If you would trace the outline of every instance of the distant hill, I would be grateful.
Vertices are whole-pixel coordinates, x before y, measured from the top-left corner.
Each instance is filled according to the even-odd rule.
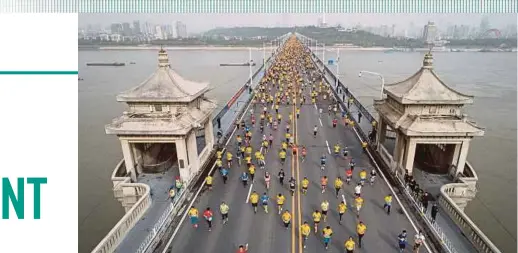
[[[353,44],[358,46],[367,47],[423,47],[423,43],[420,41],[412,39],[407,39],[389,38],[362,31],[340,31],[336,28],[332,27],[328,28],[321,28],[313,26],[307,26],[305,27],[279,27],[275,28],[255,27],[216,28],[205,33],[202,35],[207,37],[216,36],[241,37],[256,37],[265,36],[269,39],[272,39],[290,32],[297,32],[326,44],[330,45],[337,44]]]
[[[289,32],[296,32],[317,40],[321,43],[328,45],[341,44],[351,44],[363,47],[383,47],[390,48],[394,47],[417,48],[427,47],[421,40],[405,38],[393,38],[385,37],[360,30],[354,31],[342,31],[335,27],[323,28],[312,26],[304,27],[277,27],[273,28],[261,27],[246,27],[220,28],[212,29],[202,35],[206,38],[211,37],[210,41],[219,36],[250,38],[255,37],[266,37],[267,41],[283,35]],[[486,47],[490,48],[507,47],[517,48],[517,42],[516,38],[500,38],[498,39],[478,39],[450,40],[449,45],[455,47]]]

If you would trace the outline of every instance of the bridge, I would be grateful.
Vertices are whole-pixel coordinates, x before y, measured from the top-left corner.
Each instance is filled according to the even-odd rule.
[[[324,64],[309,48],[311,44],[307,37],[296,35],[311,56],[312,62],[332,89],[334,98],[340,103],[339,109],[349,116],[353,126],[347,126],[341,123],[334,128],[331,123],[335,116],[319,112],[320,107],[326,111],[330,101],[326,100],[300,106],[300,117],[290,124],[296,145],[308,147],[308,156],[303,162],[298,155],[288,155],[286,163],[281,166],[277,153],[287,122],[283,121],[277,131],[266,128],[266,134],[272,133],[275,138],[273,150],[265,155],[267,169],[275,175],[280,168],[284,169],[287,177],[293,176],[298,182],[306,176],[311,182],[308,193],[304,195],[297,191],[291,197],[287,188],[274,179],[270,189],[266,190],[260,171],[254,182],[246,187],[239,183],[239,172],[245,169],[234,164],[230,171],[229,181],[224,186],[219,175],[214,170],[214,152],[201,152],[202,169],[190,181],[187,187],[172,204],[168,199],[166,186],[173,181],[160,184],[135,182],[123,172],[125,164],[124,159],[115,169],[113,178],[122,182],[114,185],[115,195],[120,197],[123,191],[134,190],[133,203],[127,203],[127,213],[92,252],[231,252],[236,250],[238,245],[248,243],[251,252],[284,252],[323,251],[322,236],[312,234],[307,242],[307,248],[302,248],[302,239],[299,228],[304,221],[312,222],[311,213],[320,208],[320,204],[325,198],[330,204],[329,220],[324,224],[332,227],[334,232],[330,252],[343,251],[343,243],[350,236],[356,237],[356,225],[361,219],[368,227],[361,252],[384,252],[388,249],[396,251],[398,234],[403,230],[407,231],[410,244],[415,233],[421,229],[427,237],[422,252],[500,252],[463,212],[453,199],[467,197],[468,192],[466,183],[446,184],[440,188],[438,202],[441,209],[435,222],[431,221],[430,214],[421,212],[421,207],[404,185],[402,175],[392,174],[386,157],[381,156],[367,136],[376,120]],[[256,86],[265,70],[274,63],[290,34],[279,37],[279,48],[254,75],[214,118],[212,125],[215,131],[222,130],[223,134],[216,144],[226,150],[235,150],[235,135],[241,132],[235,128],[235,122],[242,120],[250,121],[249,109],[253,106],[250,102],[254,94],[246,91]],[[350,155],[354,158],[358,168],[378,170],[378,179],[372,186],[366,185],[362,191],[365,203],[358,218],[354,211],[353,186],[348,184],[337,198],[331,189],[322,194],[319,189],[319,179],[324,174],[332,181],[338,176],[343,177],[349,160],[332,156],[332,148],[337,143],[348,146]],[[260,210],[255,215],[247,199],[252,191],[259,193],[267,192],[272,200],[279,192],[288,197],[284,206],[292,213],[292,224],[286,231],[272,204],[268,215]],[[217,218],[212,232],[207,231],[203,222],[197,230],[191,227],[187,218],[187,208],[194,205],[200,210],[210,207],[216,211],[223,200],[230,206],[230,221],[223,225]],[[348,204],[348,210],[341,225],[335,208],[342,199]],[[388,216],[383,208],[383,197],[390,193],[394,196],[392,213]],[[213,191],[205,190],[203,178],[208,174],[214,174],[215,184]],[[290,112],[294,114],[297,106],[281,106],[279,111],[286,120]],[[319,168],[319,159],[322,154],[328,155],[327,167],[323,172]],[[261,134],[258,129],[253,128],[253,146],[258,147]],[[366,120],[361,121],[356,113],[361,111]],[[319,129],[314,138],[312,132],[315,125]],[[465,173],[476,176],[472,168]],[[358,182],[358,176],[355,172],[353,183]],[[253,111],[258,118],[259,109]],[[305,82],[312,82],[306,75]]]

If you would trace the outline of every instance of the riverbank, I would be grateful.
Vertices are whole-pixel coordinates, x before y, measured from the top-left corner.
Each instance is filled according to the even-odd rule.
[[[164,46],[163,48],[170,51],[220,51],[224,50],[233,51],[242,51],[250,49],[257,51],[262,51],[263,47],[251,46],[252,47],[240,46]],[[77,49],[81,51],[98,50],[129,50],[127,51],[136,50],[151,50],[155,51],[160,49],[160,46],[150,46],[147,45],[143,46],[104,46],[80,47]],[[371,47],[339,46],[333,46],[329,47],[326,47],[326,51],[332,52],[338,48],[342,51],[371,51],[378,52],[382,51],[393,52],[412,52],[409,49],[405,50],[395,50],[391,48],[377,47]],[[443,50],[433,52],[480,52],[483,48],[458,49],[454,49],[458,51],[451,51],[450,48],[446,48]],[[414,52],[424,52],[430,50],[426,48],[414,48]],[[275,47],[270,46],[263,48],[267,51],[271,51],[275,49]],[[516,52],[515,48],[512,52]],[[496,53],[500,51],[492,51]]]

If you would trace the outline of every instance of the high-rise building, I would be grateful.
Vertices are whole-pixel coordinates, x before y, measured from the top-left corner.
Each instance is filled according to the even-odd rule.
[[[121,34],[123,30],[122,24],[118,23],[113,23],[112,25],[111,23],[110,29],[112,34]]]
[[[166,36],[162,28],[162,26],[158,25],[155,28],[155,37],[158,39],[162,40],[166,39]]]
[[[438,34],[437,28],[434,22],[429,21],[427,25],[424,26],[423,33],[423,39],[426,43],[431,44],[434,42]]]
[[[185,24],[180,21],[177,21],[176,24],[176,28],[177,36],[180,38],[186,38],[187,36],[187,29]]]
[[[131,36],[132,34],[132,30],[130,24],[131,23],[124,22],[126,23],[122,23],[122,32],[123,36]]]
[[[133,21],[133,34],[137,35],[141,34],[141,30],[140,23],[139,21]]]
[[[178,33],[176,28],[176,24],[173,22],[174,23],[170,26],[172,27],[171,33],[171,37],[174,39],[178,38]]]

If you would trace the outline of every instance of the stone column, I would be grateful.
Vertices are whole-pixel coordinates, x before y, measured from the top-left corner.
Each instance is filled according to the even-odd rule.
[[[410,176],[411,175],[412,175],[414,161],[415,155],[416,145],[416,141],[411,138],[410,138],[407,144],[405,152],[405,162],[403,168],[407,170]]]
[[[183,139],[175,141],[175,144],[177,153],[178,165],[179,169],[180,177],[182,181],[186,182],[188,181],[190,177],[188,167],[189,163],[188,160],[186,143],[185,139]]]
[[[384,143],[386,139],[387,125],[388,124],[384,121],[380,122],[382,123],[380,128],[379,137],[379,143]]]
[[[130,174],[131,180],[136,183],[136,175],[134,159],[132,150],[131,145],[128,140],[120,140],[126,169],[126,172]]]
[[[398,165],[400,164],[399,161],[400,161],[399,156],[400,156],[402,152],[401,147],[402,138],[405,138],[400,133],[396,132],[396,136],[394,148],[392,155],[393,155],[393,159],[397,167],[392,169],[397,170]]]
[[[204,125],[205,137],[206,144],[209,148],[208,152],[210,152],[211,151],[214,144],[214,138],[212,121],[212,117],[210,117]]]
[[[407,140],[404,135],[400,134],[399,137],[399,142],[398,153],[399,151],[397,163],[402,167],[403,167],[404,157],[406,154],[405,152],[407,144],[408,143]]]
[[[454,176],[455,178],[459,173],[463,173],[465,166],[469,149],[470,144],[470,140],[464,140],[461,145],[457,144],[457,146],[461,146],[460,149],[456,166],[456,170]]]
[[[187,152],[189,160],[190,171],[189,172],[189,179],[195,174],[199,171],[200,167],[199,163],[199,159],[196,140],[196,135],[194,130],[188,134],[187,139]]]
[[[133,143],[132,142],[131,147],[133,151],[134,158],[136,170],[138,174],[144,173],[143,172],[143,159],[141,150],[137,148],[135,143]]]

